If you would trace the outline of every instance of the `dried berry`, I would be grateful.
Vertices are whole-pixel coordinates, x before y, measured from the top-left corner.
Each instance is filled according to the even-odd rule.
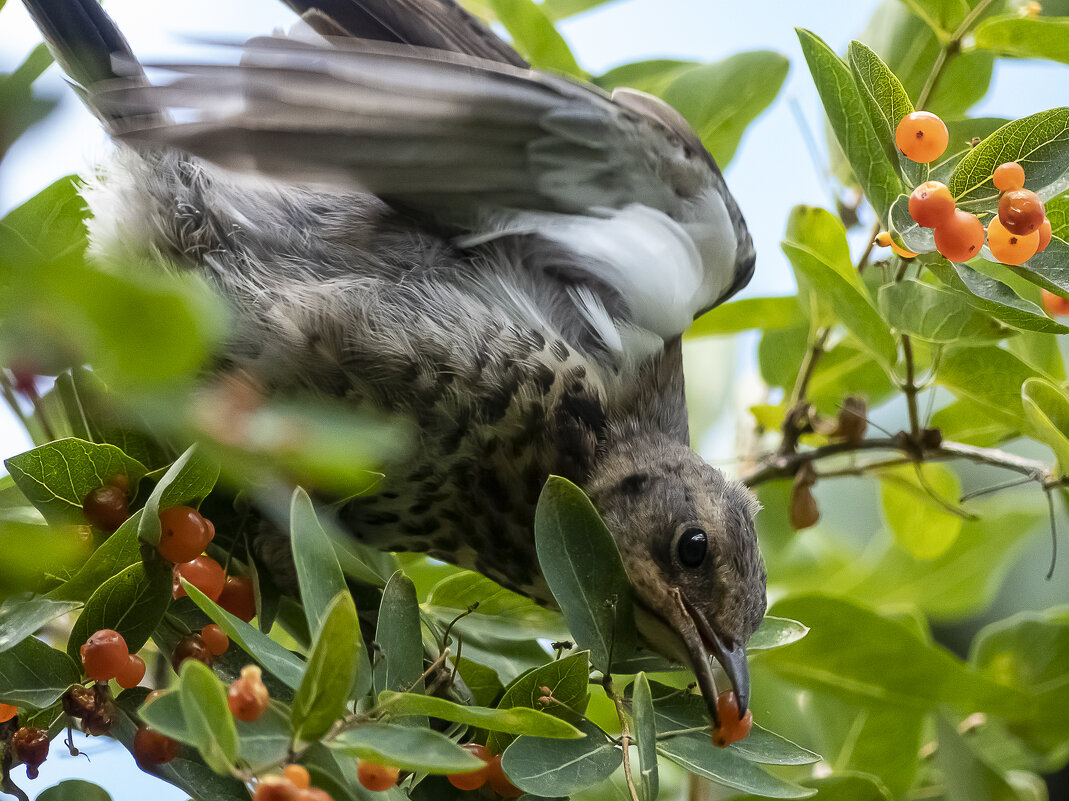
[[[835,435],[854,445],[860,443],[864,438],[867,428],[867,407],[863,398],[855,396],[845,398],[838,414]]]
[[[104,531],[111,533],[118,529],[130,516],[128,498],[126,493],[121,487],[112,484],[92,489],[83,500],[82,507],[85,518],[90,524]]]
[[[179,640],[172,655],[172,666],[177,674],[183,661],[191,658],[210,666],[212,662],[212,654],[202,639],[196,635],[190,635]]]
[[[39,774],[39,767],[47,758],[49,747],[49,739],[46,730],[34,727],[22,727],[15,732],[11,739],[10,743],[16,763],[25,763],[28,777],[34,780]]]
[[[72,717],[81,719],[95,710],[96,706],[95,694],[89,689],[79,685],[75,685],[67,690],[62,697],[62,706],[65,713]]]

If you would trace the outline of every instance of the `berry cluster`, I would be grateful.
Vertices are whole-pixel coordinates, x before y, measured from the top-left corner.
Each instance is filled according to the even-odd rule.
[[[311,787],[311,778],[306,768],[296,764],[290,764],[285,766],[282,774],[265,776],[259,780],[253,797],[254,801],[333,801],[332,796],[322,789]]]
[[[747,737],[751,729],[753,722],[752,713],[748,708],[745,715],[740,718],[737,699],[733,690],[728,690],[718,695],[717,703],[717,712],[721,723],[713,732],[713,743],[718,747],[726,747],[732,743]]]
[[[124,690],[137,686],[144,677],[146,669],[145,662],[135,654],[131,654],[122,635],[111,629],[102,629],[92,634],[80,648],[81,661],[86,675],[91,679],[99,682],[114,679]]]
[[[111,730],[114,714],[114,707],[106,684],[98,683],[91,688],[76,685],[68,689],[62,698],[62,708],[67,715],[82,721],[82,729],[86,734],[97,736],[106,734]]]

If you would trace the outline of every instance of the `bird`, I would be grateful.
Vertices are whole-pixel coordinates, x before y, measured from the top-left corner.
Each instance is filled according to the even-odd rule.
[[[377,492],[349,500],[337,515],[354,537],[384,551],[418,551],[481,573],[541,603],[554,604],[534,552],[533,518],[540,491],[550,475],[566,477],[586,492],[612,534],[633,587],[638,633],[653,649],[692,667],[714,724],[718,722],[715,660],[735,690],[741,719],[751,695],[745,646],[766,610],[766,575],[755,528],[756,498],[706,462],[690,446],[682,360],[681,334],[698,317],[747,285],[756,264],[752,237],[718,166],[684,118],[664,101],[633,89],[601,90],[591,84],[539,70],[453,0],[285,0],[301,19],[294,31],[232,44],[239,58],[195,64],[142,63],[96,0],[23,0],[69,79],[117,145],[86,187],[92,256],[199,274],[224,298],[236,322],[219,362],[256,378],[269,394],[330,396],[412,420],[418,446],[385,468]],[[257,547],[279,563],[284,541],[263,535]]]

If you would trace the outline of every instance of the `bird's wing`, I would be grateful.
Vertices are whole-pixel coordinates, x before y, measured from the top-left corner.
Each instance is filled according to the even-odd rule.
[[[178,74],[170,84],[152,87],[134,84],[103,87],[93,101],[118,113],[147,108],[169,110],[180,123],[133,124],[119,135],[131,143],[176,147],[228,167],[301,183],[324,183],[361,188],[400,206],[444,218],[460,228],[468,245],[507,235],[533,234],[551,239],[575,255],[569,268],[586,271],[625,300],[626,321],[666,338],[682,333],[696,314],[725,299],[747,282],[754,262],[750,238],[716,165],[678,113],[654,98],[630,91],[611,98],[596,88],[554,76],[454,53],[343,38],[321,46],[272,36],[247,43],[239,65],[152,65]],[[609,298],[587,294],[577,300],[593,322],[601,317]]]

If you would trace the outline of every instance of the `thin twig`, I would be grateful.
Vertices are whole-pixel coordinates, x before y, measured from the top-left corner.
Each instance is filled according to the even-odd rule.
[[[1048,581],[1052,579],[1055,568],[1057,556],[1057,537],[1056,516],[1051,488],[1046,488],[1045,493],[1048,504],[1049,518],[1052,542],[1052,551],[1050,567],[1045,577]]]
[[[807,351],[799,371],[791,396],[790,408],[794,407],[805,399],[809,384],[818,362],[824,351],[824,347],[830,332],[830,328],[825,327],[818,330],[812,344]]]
[[[903,334],[901,338],[906,374],[905,382],[902,389],[907,401],[911,436],[916,440],[920,438],[920,424],[917,403],[917,387],[915,381],[915,371],[914,358],[911,339],[908,334]]]
[[[630,761],[630,745],[631,739],[630,730],[622,699],[615,691],[610,674],[606,673],[602,681],[603,688],[607,695],[613,702],[616,708],[621,727],[621,740],[624,778],[630,794],[631,801],[640,801],[632,773]]]

